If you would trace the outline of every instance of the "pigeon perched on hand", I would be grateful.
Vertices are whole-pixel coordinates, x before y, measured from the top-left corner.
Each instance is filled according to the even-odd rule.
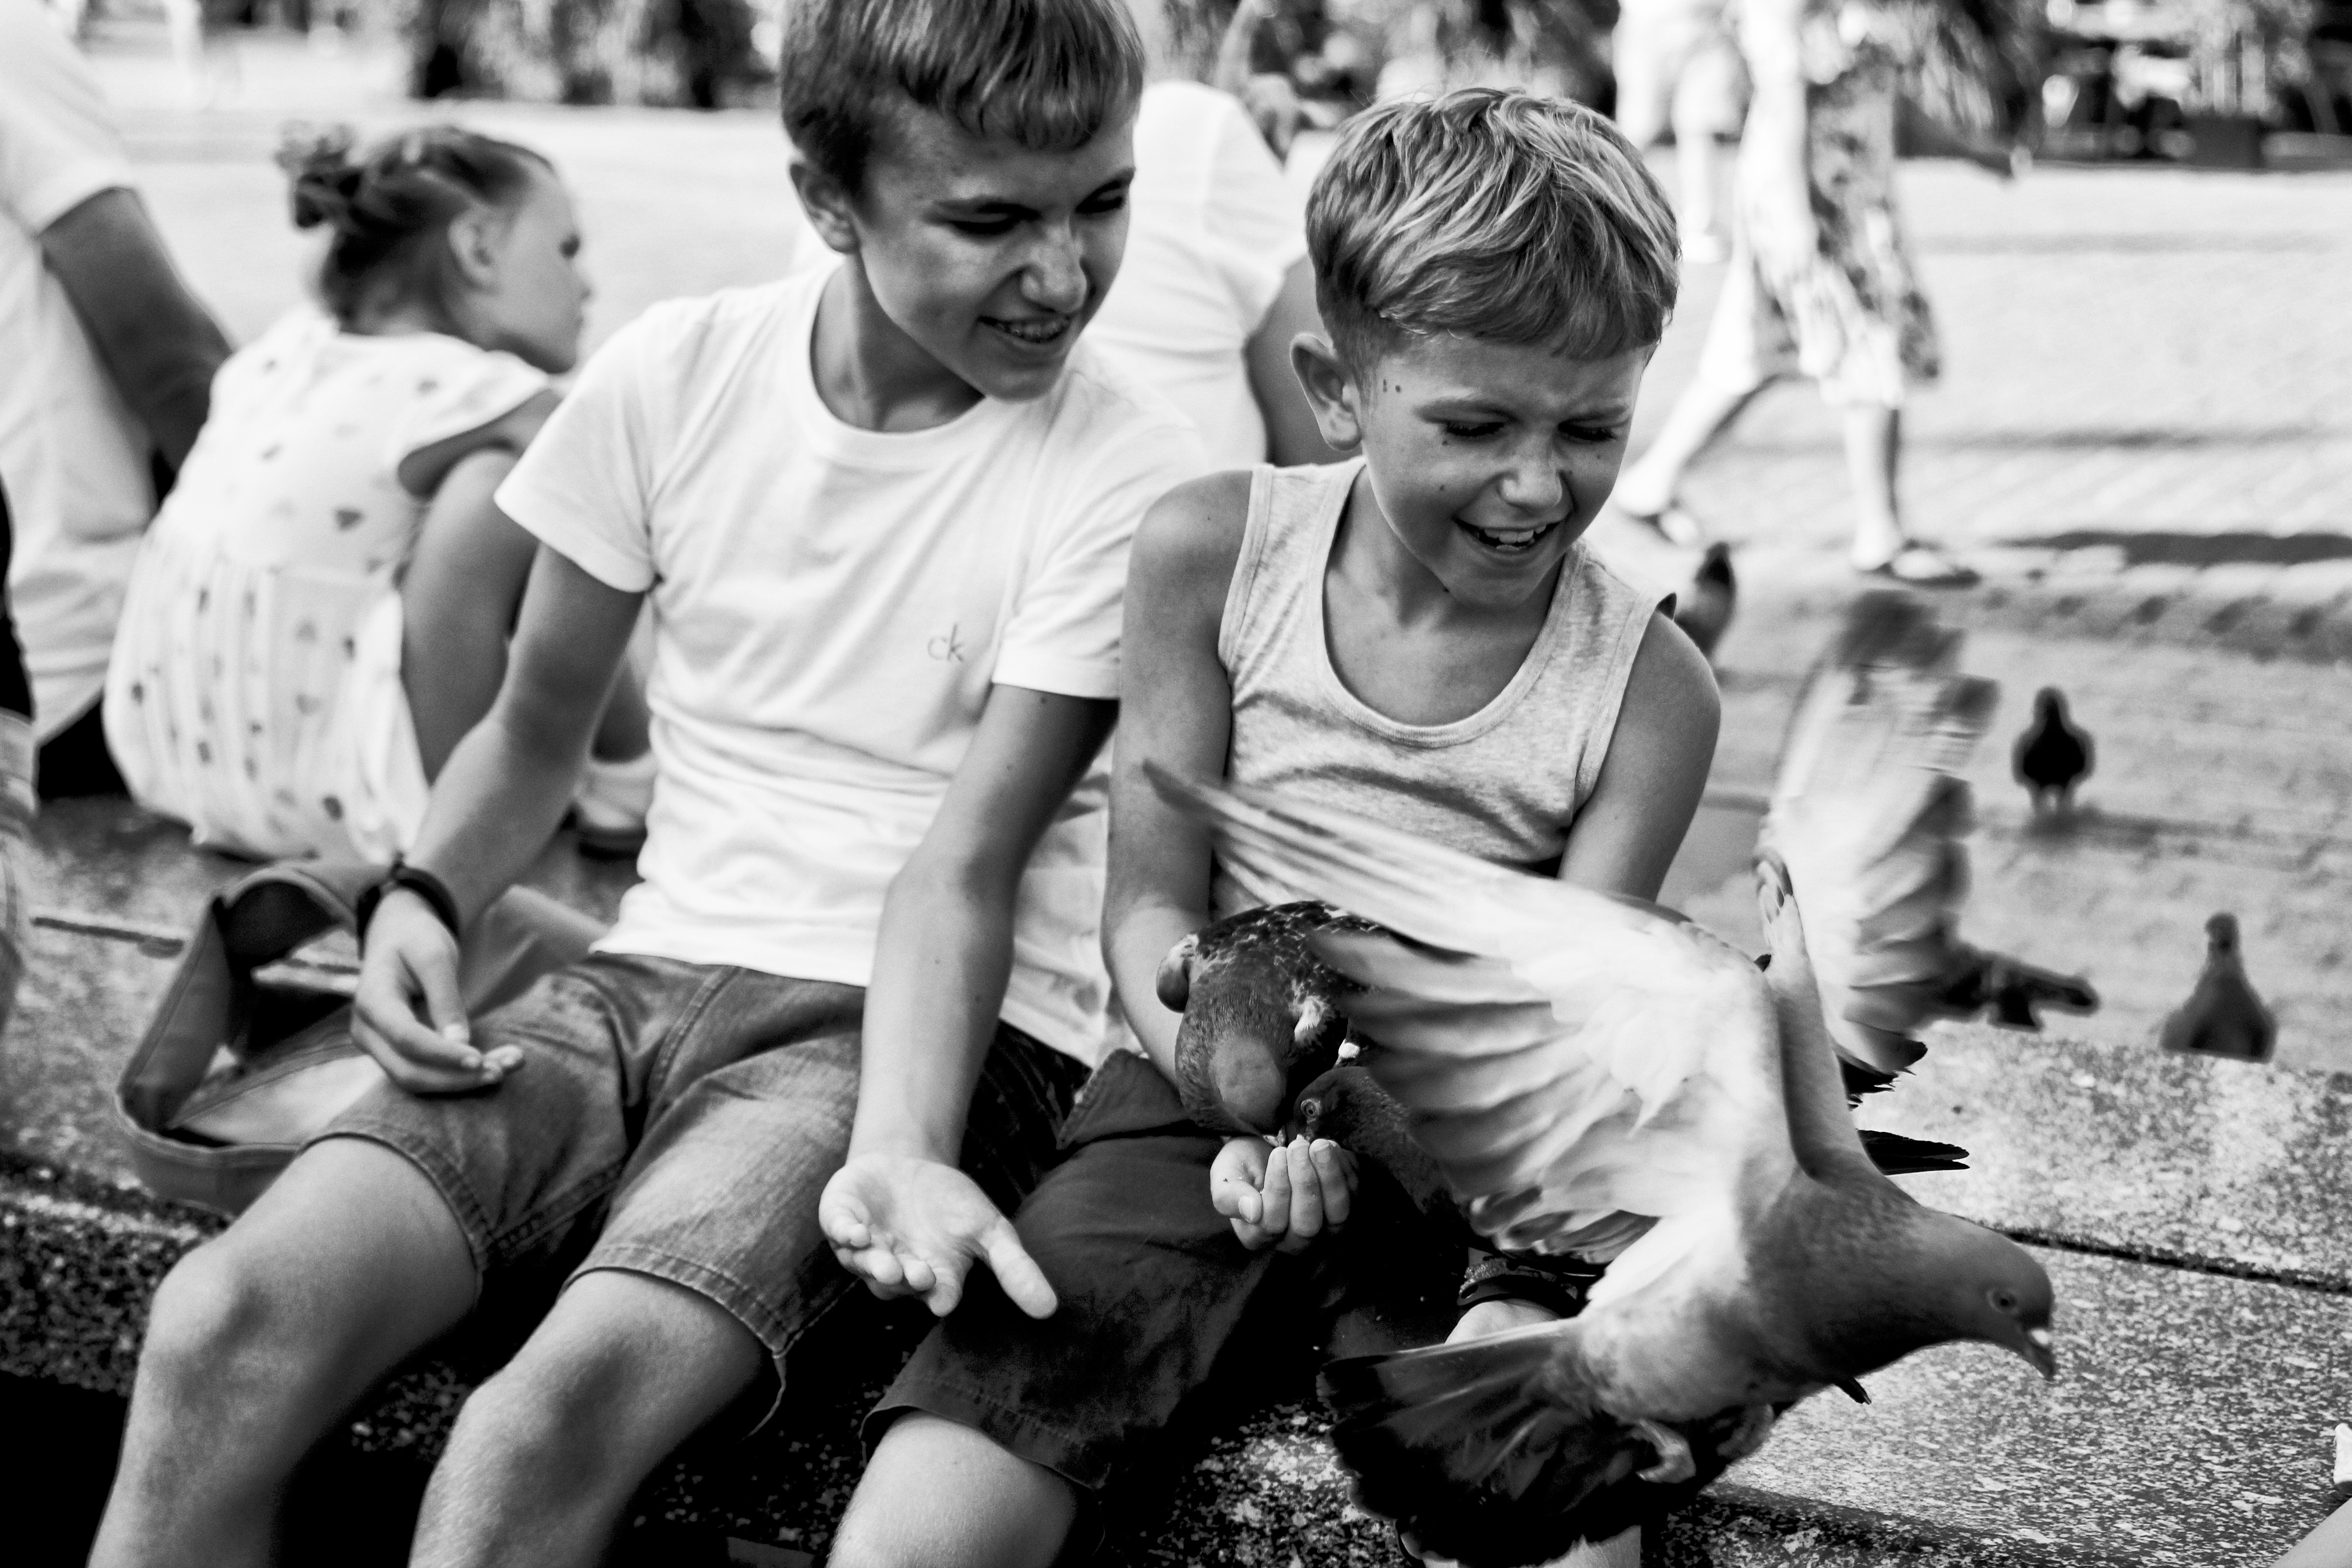
[[[2216,913],[2207,921],[2208,952],[2203,970],[2189,997],[2163,1023],[2160,1046],[2166,1052],[2218,1056],[2254,1062],[2269,1062],[2275,1049],[2275,1020],[2249,983],[2243,968],[2238,923],[2233,914]]]
[[[1160,1003],[1181,1015],[1175,1047],[1180,1094],[1188,1113],[1202,1126],[1234,1133],[1271,1133],[1282,1125],[1302,1087],[1335,1064],[1349,1026],[1339,998],[1357,987],[1318,958],[1306,940],[1311,931],[1364,925],[1321,903],[1297,902],[1241,911],[1186,937],[1164,959],[1155,981]]]
[[[2063,693],[2053,687],[2044,687],[2034,699],[2035,721],[2017,740],[2012,753],[2013,777],[2026,788],[2037,820],[2047,813],[2063,815],[2072,810],[2074,788],[2095,769],[2095,746],[2090,735],[2070,723]]]
[[[1719,542],[1708,546],[1690,586],[1678,599],[1672,619],[1691,639],[1701,654],[1712,660],[1713,652],[1731,622],[1737,602],[1737,584],[1730,563],[1728,545]]]
[[[1410,1110],[1412,1141],[1433,1159],[1475,1230],[1506,1251],[1571,1255],[1607,1266],[1580,1316],[1455,1344],[1332,1363],[1322,1384],[1363,1507],[1396,1521],[1417,1549],[1482,1568],[1536,1563],[1655,1518],[1761,1443],[1779,1407],[1947,1340],[1986,1340],[2053,1373],[2048,1277],[2022,1247],[1980,1226],[1921,1207],[1873,1168],[1852,1123],[1808,951],[1804,873],[1772,858],[1759,880],[1774,960],[1766,973],[1707,932],[1659,907],[1500,868],[1335,812],[1279,804],[1264,791],[1189,785],[1153,770],[1156,785],[1212,828],[1220,858],[1386,928],[1311,934],[1313,950],[1364,989],[1348,999],[1370,1074]],[[1806,864],[1833,863],[1790,832],[1782,840]]]

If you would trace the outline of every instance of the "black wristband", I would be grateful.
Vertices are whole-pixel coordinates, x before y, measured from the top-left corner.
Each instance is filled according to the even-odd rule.
[[[376,909],[386,893],[398,888],[412,891],[424,900],[455,939],[462,940],[461,921],[457,902],[447,886],[436,875],[396,858],[384,878],[361,893],[354,909],[356,933],[362,944]]]
[[[1576,1316],[1582,1310],[1587,1294],[1604,1270],[1599,1267],[1569,1258],[1553,1258],[1541,1260],[1486,1252],[1475,1249],[1457,1295],[1457,1307],[1465,1310],[1491,1300],[1523,1300],[1549,1310],[1563,1319]]]

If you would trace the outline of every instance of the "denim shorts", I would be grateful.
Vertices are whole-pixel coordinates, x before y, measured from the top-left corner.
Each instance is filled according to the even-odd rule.
[[[976,1280],[956,1310],[927,1337],[865,1425],[869,1447],[898,1415],[918,1409],[978,1430],[1009,1450],[1072,1481],[1090,1500],[1106,1489],[1163,1480],[1170,1443],[1188,1441],[1206,1425],[1200,1417],[1277,1393],[1304,1393],[1322,1358],[1432,1343],[1451,1329],[1465,1253],[1456,1235],[1425,1222],[1377,1167],[1364,1166],[1349,1225],[1298,1255],[1245,1249],[1209,1200],[1209,1169],[1225,1137],[1190,1122],[1174,1089],[1143,1057],[1113,1053],[1085,1086],[1061,1135],[1067,1152],[1017,1211],[1015,1227],[1059,1299],[1052,1317],[1032,1321],[987,1280]]]
[[[525,1064],[490,1092],[432,1098],[381,1086],[320,1135],[368,1138],[405,1156],[436,1185],[462,1228],[478,1267],[484,1305],[508,1287],[612,1268],[652,1276],[707,1298],[743,1323],[776,1361],[853,1283],[819,1233],[815,1211],[824,1185],[845,1160],[857,1092],[863,989],[634,954],[600,952],[552,974],[474,1026],[477,1047],[520,1047]],[[1008,1026],[999,1025],[966,1125],[962,1166],[1010,1213],[1055,1157],[1055,1134],[1086,1068]]]

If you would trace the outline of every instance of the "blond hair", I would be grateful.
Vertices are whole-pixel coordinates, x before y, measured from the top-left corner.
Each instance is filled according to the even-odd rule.
[[[1322,317],[1342,358],[1360,369],[1402,335],[1445,334],[1550,346],[1571,358],[1605,358],[1658,342],[1676,300],[1678,237],[1670,205],[1635,149],[1601,116],[1570,101],[1482,88],[1377,106],[1353,120],[1308,199],[1307,237]]]
[[[972,138],[1006,141],[1034,152],[1073,152],[1134,110],[1144,82],[1145,60],[1133,19],[1120,0],[790,0],[784,8],[778,81],[785,132],[801,153],[853,195],[860,194],[867,161],[886,136],[889,117],[905,104],[943,115]]]

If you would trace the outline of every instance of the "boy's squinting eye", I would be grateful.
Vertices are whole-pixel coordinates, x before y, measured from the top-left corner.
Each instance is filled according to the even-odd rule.
[[[1581,443],[1597,445],[1605,444],[1621,438],[1627,433],[1625,426],[1607,426],[1564,425],[1559,428],[1571,439]]]
[[[1440,426],[1449,438],[1469,441],[1482,440],[1493,437],[1502,429],[1500,421],[1467,422],[1444,421]]]

